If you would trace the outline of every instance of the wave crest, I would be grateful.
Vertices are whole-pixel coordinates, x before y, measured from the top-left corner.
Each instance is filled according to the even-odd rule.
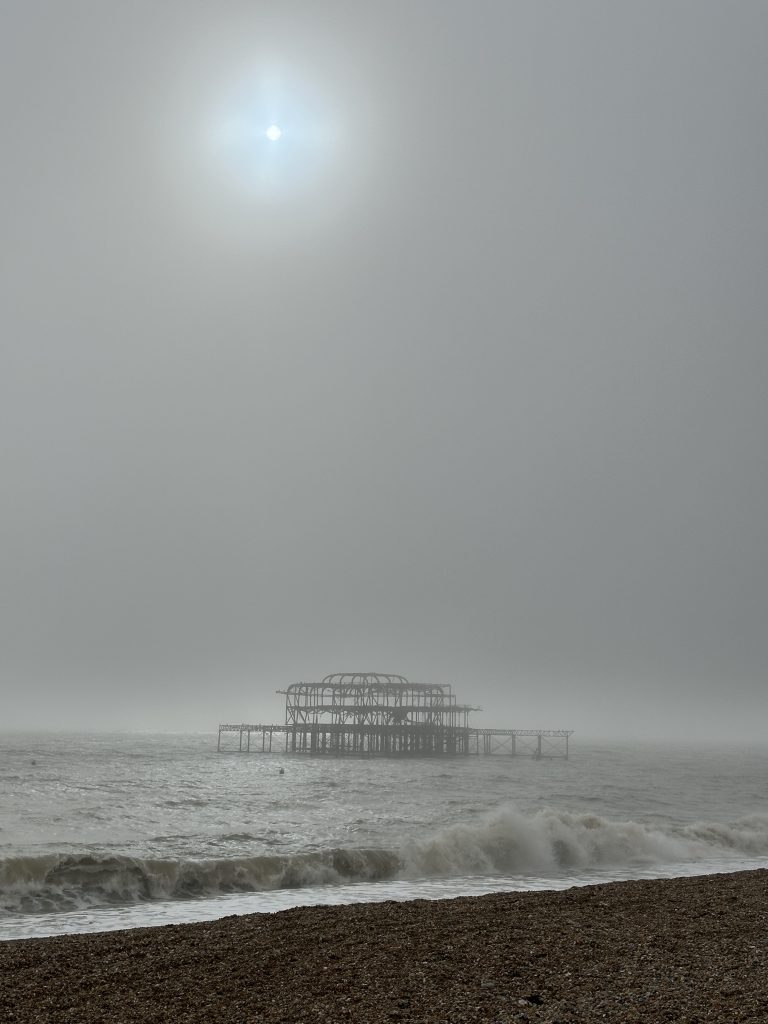
[[[361,881],[373,882],[394,877],[401,866],[398,855],[389,851],[364,849],[336,849],[316,853],[279,856],[216,858],[202,860],[146,859],[122,856],[111,857],[50,855],[10,858],[0,861],[0,912],[7,914],[24,914],[74,910],[165,899],[178,899],[317,885],[330,885]]]
[[[741,857],[751,860],[768,857],[768,815],[755,815],[730,824],[705,822],[686,825],[611,820],[595,815],[560,812],[546,808],[530,815],[506,806],[476,822],[456,824],[430,836],[406,842],[399,850],[342,848],[296,854],[196,859],[167,859],[118,856],[52,854],[0,859],[0,914],[34,914],[85,909],[146,901],[207,897],[234,893],[431,877],[486,876],[521,876],[554,877],[599,868],[628,869],[655,865],[703,862],[710,865],[719,859]]]
[[[557,874],[570,871],[604,867],[635,867],[656,864],[698,861],[738,854],[750,857],[768,857],[768,816],[756,815],[731,824],[699,823],[685,826],[609,820],[596,815],[559,812],[546,808],[529,816],[512,808],[503,808],[476,824],[456,824],[426,839],[413,841],[403,850],[404,870],[410,876]]]

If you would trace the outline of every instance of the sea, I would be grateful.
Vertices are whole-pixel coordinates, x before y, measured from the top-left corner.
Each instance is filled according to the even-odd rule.
[[[443,898],[503,891],[554,889],[624,879],[704,874],[768,866],[768,747],[571,741],[569,760],[497,755],[425,759],[330,758],[217,749],[217,734],[15,734],[0,735],[0,940],[219,919],[229,915],[277,911],[298,905]]]

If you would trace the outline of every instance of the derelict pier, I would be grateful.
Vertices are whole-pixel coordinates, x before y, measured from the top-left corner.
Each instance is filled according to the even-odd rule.
[[[337,673],[325,677],[320,683],[296,683],[278,692],[285,695],[285,723],[280,725],[238,723],[219,725],[217,750],[222,751],[222,735],[235,734],[239,737],[237,751],[245,752],[305,754],[321,756],[446,757],[465,755],[495,755],[568,758],[570,730],[534,729],[491,729],[470,727],[469,715],[480,708],[459,703],[450,685],[413,684],[402,676],[378,673]]]

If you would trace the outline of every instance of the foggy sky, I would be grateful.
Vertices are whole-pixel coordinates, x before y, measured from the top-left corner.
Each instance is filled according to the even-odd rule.
[[[755,2],[436,0],[329,2],[6,0],[0,7],[0,442],[1,448],[0,683],[3,727],[214,728],[220,720],[280,720],[279,687],[338,671],[396,671],[417,682],[452,682],[462,698],[485,707],[478,724],[575,728],[582,734],[763,737],[768,701],[768,131],[768,5]],[[266,181],[215,133],[263,81],[278,82],[290,132]]]

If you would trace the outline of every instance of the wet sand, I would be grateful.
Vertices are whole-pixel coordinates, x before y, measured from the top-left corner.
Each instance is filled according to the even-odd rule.
[[[279,913],[225,918],[217,922],[0,943],[0,1020],[14,1022],[205,1022],[211,1024],[354,1022],[537,1022],[541,1024],[609,1022],[768,1022],[768,870],[691,878],[614,883],[558,892],[505,894],[451,900],[297,908]]]

